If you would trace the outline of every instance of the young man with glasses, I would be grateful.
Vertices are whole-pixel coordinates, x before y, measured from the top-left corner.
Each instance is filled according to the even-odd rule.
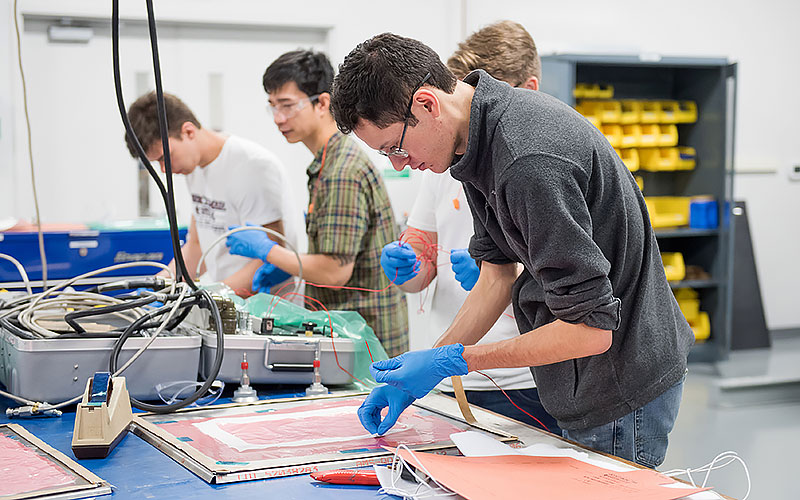
[[[354,132],[371,147],[389,152],[406,129],[403,157],[393,157],[394,168],[425,168],[438,173],[448,172],[462,183],[475,222],[469,249],[471,256],[482,263],[477,282],[435,349],[412,352],[371,365],[376,381],[391,384],[375,388],[358,412],[368,431],[386,433],[404,409],[447,377],[490,368],[531,367],[544,408],[558,421],[564,436],[596,449],[654,468],[664,460],[668,435],[678,414],[689,349],[695,339],[670,289],[642,195],[633,178],[600,131],[570,107],[545,94],[511,87],[479,69],[458,82],[432,49],[417,41],[385,32],[359,45],[346,57],[335,80],[332,106],[339,129]],[[494,343],[475,346],[511,301],[520,336]],[[427,73],[431,74],[423,87],[417,88]],[[525,269],[518,275],[517,262]],[[380,411],[390,408],[384,419]]]
[[[408,319],[405,295],[391,284],[380,271],[380,253],[382,247],[398,237],[392,209],[382,178],[355,140],[339,132],[330,112],[330,89],[333,79],[333,68],[325,54],[309,51],[294,51],[282,55],[266,68],[263,83],[276,126],[289,143],[302,142],[315,157],[308,169],[309,204],[306,221],[309,248],[308,253],[301,256],[303,276],[308,282],[328,287],[306,286],[306,294],[322,302],[328,309],[352,310],[360,313],[375,332],[387,352],[394,357],[408,349]],[[293,275],[298,274],[298,264],[295,256],[287,250],[276,246],[263,232],[243,231],[229,236],[227,243],[233,253],[263,260],[265,265]]]
[[[192,198],[193,211],[187,240],[181,250],[192,279],[202,254],[230,225],[241,225],[248,221],[285,234],[291,243],[295,243],[297,219],[292,213],[290,200],[286,197],[288,182],[284,167],[277,157],[256,143],[236,136],[227,135],[202,127],[189,107],[173,94],[163,94],[169,128],[169,147],[172,173],[184,175]],[[240,295],[247,296],[260,290],[252,285],[262,262],[230,254],[224,246],[218,244],[205,258],[203,279],[213,282],[223,282]],[[159,162],[164,172],[164,160],[157,111],[156,95],[151,91],[131,104],[128,114],[135,133],[150,160]],[[132,156],[138,159],[135,148],[126,138],[127,146]]]
[[[385,274],[391,278],[398,277],[394,282],[404,291],[414,293],[426,290],[432,294],[429,310],[429,328],[422,331],[411,331],[409,335],[425,338],[423,346],[434,346],[440,335],[451,323],[479,276],[479,267],[466,249],[473,230],[473,221],[462,185],[448,174],[440,175],[426,171],[407,223],[406,241],[389,243],[383,250],[381,260]],[[460,43],[458,49],[448,60],[447,65],[458,78],[463,78],[472,70],[482,68],[500,80],[537,91],[541,74],[541,64],[534,40],[521,24],[510,21],[501,21],[482,28]],[[529,368],[503,368],[485,371],[491,380],[477,373],[471,373],[461,378],[467,399],[471,403],[534,426],[544,426],[551,432],[561,434],[556,421],[543,408]],[[479,343],[484,344],[517,337],[520,333],[513,319],[513,310],[509,306]],[[454,391],[450,378],[446,378],[436,387],[450,396]]]

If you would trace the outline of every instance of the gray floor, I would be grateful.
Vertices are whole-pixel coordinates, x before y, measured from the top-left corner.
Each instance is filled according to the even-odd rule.
[[[800,472],[797,455],[800,450],[800,336],[774,339],[772,348],[734,352],[726,362],[714,364],[691,364],[684,390],[682,405],[675,428],[670,436],[670,444],[666,460],[659,470],[696,467],[709,463],[719,453],[730,450],[738,453],[747,463],[752,484],[750,499],[800,499]],[[708,484],[721,493],[740,499],[744,497],[747,487],[744,471],[740,465],[733,463],[723,469],[712,472]]]

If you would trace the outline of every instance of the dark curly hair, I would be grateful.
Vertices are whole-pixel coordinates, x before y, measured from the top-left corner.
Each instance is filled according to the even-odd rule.
[[[338,128],[344,133],[352,132],[359,119],[364,119],[382,128],[405,120],[409,101],[414,91],[428,72],[431,76],[426,84],[452,94],[455,90],[456,78],[431,48],[416,40],[389,33],[383,33],[361,43],[346,56],[334,81],[331,106]],[[416,117],[411,116],[408,123],[412,126],[417,125]]]

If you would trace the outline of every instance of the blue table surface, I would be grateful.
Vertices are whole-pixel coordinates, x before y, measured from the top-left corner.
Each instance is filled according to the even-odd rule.
[[[8,419],[5,414],[5,408],[18,406],[12,401],[0,396],[0,423],[14,423],[20,425],[46,443],[62,452],[113,486],[113,494],[98,498],[142,499],[179,498],[206,498],[243,500],[252,499],[278,498],[282,500],[301,499],[395,499],[399,497],[378,494],[378,486],[358,486],[330,485],[314,481],[307,475],[216,485],[209,484],[140,438],[130,432],[105,459],[76,460],[71,449],[71,442],[75,417],[74,409],[64,413],[60,418],[42,417],[30,419]],[[298,393],[272,392],[261,399],[298,396]]]

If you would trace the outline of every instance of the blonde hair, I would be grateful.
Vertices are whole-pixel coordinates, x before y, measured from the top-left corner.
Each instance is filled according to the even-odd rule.
[[[520,23],[504,20],[489,25],[475,32],[459,44],[458,48],[446,63],[449,68],[460,80],[475,69],[483,69],[495,78],[505,81],[514,86],[519,86],[532,77],[541,78],[541,62],[533,39]]]

